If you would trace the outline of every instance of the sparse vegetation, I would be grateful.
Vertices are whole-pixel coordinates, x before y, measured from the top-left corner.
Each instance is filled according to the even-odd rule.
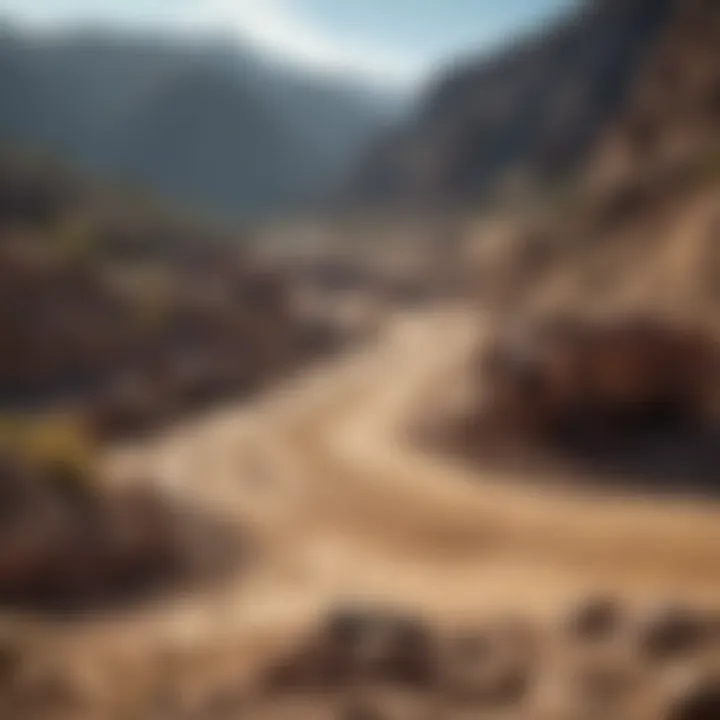
[[[78,421],[72,418],[60,416],[17,416],[0,417],[0,453],[31,473],[36,473],[59,490],[77,494],[87,494],[93,491],[93,486],[98,470],[97,451],[92,441]]]
[[[158,495],[149,484],[134,485],[122,490],[104,486],[92,442],[75,422],[62,418],[45,418],[4,418],[0,430],[0,604],[46,611],[81,610],[98,607],[160,590],[167,584],[196,581],[201,574],[219,571],[218,557],[224,563],[236,554],[238,540],[234,532]]]
[[[0,165],[6,181],[4,203],[0,198],[0,302],[0,339],[8,350],[0,358],[0,407],[60,407],[85,419],[106,438],[116,432],[139,432],[171,419],[178,413],[227,394],[247,392],[315,353],[312,326],[294,315],[292,300],[281,277],[249,260],[229,236],[219,242],[218,231],[178,222],[157,210],[133,209],[121,196],[110,200],[95,189],[91,194],[69,176],[45,174],[42,164],[25,166],[17,160]],[[52,197],[53,213],[45,212],[46,194]]]

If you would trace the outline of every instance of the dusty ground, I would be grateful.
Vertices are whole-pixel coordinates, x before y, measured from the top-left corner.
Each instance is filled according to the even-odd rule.
[[[248,405],[224,408],[136,445],[112,450],[107,461],[113,482],[150,476],[172,491],[242,524],[254,537],[254,560],[229,582],[144,609],[72,625],[31,626],[54,651],[46,654],[42,684],[58,673],[71,676],[73,692],[91,708],[102,701],[137,717],[131,708],[162,685],[189,704],[223,684],[241,685],[261,660],[283,646],[328,604],[346,597],[380,599],[417,608],[438,619],[477,618],[499,611],[517,610],[532,616],[550,613],[590,591],[608,591],[634,602],[672,598],[714,608],[720,605],[720,507],[706,502],[655,499],[538,489],[526,478],[502,479],[409,445],[402,429],[456,370],[482,335],[475,320],[463,309],[445,308],[396,316],[373,345],[356,354],[321,366]]]

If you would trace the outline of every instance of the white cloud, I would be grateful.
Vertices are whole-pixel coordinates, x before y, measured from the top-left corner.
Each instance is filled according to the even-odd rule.
[[[0,12],[38,28],[50,29],[79,22],[109,23],[129,28],[142,27],[173,28],[191,34],[203,30],[219,30],[224,33],[233,33],[242,40],[280,59],[325,73],[350,75],[395,87],[411,87],[421,78],[425,68],[422,59],[364,42],[353,40],[315,24],[305,16],[294,0],[175,0],[171,3],[163,0],[128,0],[122,4],[100,0],[0,0]]]
[[[198,0],[184,15],[184,22],[194,25],[202,24],[232,30],[245,40],[257,47],[289,61],[330,73],[347,73],[395,84],[405,84],[415,81],[422,71],[421,63],[416,59],[368,44],[355,42],[332,34],[308,21],[290,0]]]

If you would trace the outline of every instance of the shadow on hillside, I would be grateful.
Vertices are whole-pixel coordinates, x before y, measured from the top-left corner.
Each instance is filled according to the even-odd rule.
[[[636,433],[619,432],[599,437],[577,435],[545,443],[500,443],[483,433],[477,418],[463,417],[445,423],[444,427],[424,428],[420,433],[420,441],[445,454],[464,458],[479,468],[492,470],[506,477],[521,477],[533,483],[613,489],[638,493],[675,496],[720,498],[720,427],[673,427]]]
[[[650,492],[655,491],[671,493],[714,495],[720,498],[720,428],[685,428],[662,430],[629,436],[619,434],[613,437],[595,441],[579,439],[571,443],[562,444],[555,452],[581,471],[585,471],[592,476],[599,474],[605,483]]]

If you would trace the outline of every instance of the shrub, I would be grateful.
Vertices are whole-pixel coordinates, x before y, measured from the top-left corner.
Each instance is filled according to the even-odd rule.
[[[56,490],[73,494],[85,494],[90,491],[97,473],[97,462],[96,451],[88,436],[79,423],[69,417],[58,415],[38,417],[6,417],[0,420],[0,450],[54,486]]]

